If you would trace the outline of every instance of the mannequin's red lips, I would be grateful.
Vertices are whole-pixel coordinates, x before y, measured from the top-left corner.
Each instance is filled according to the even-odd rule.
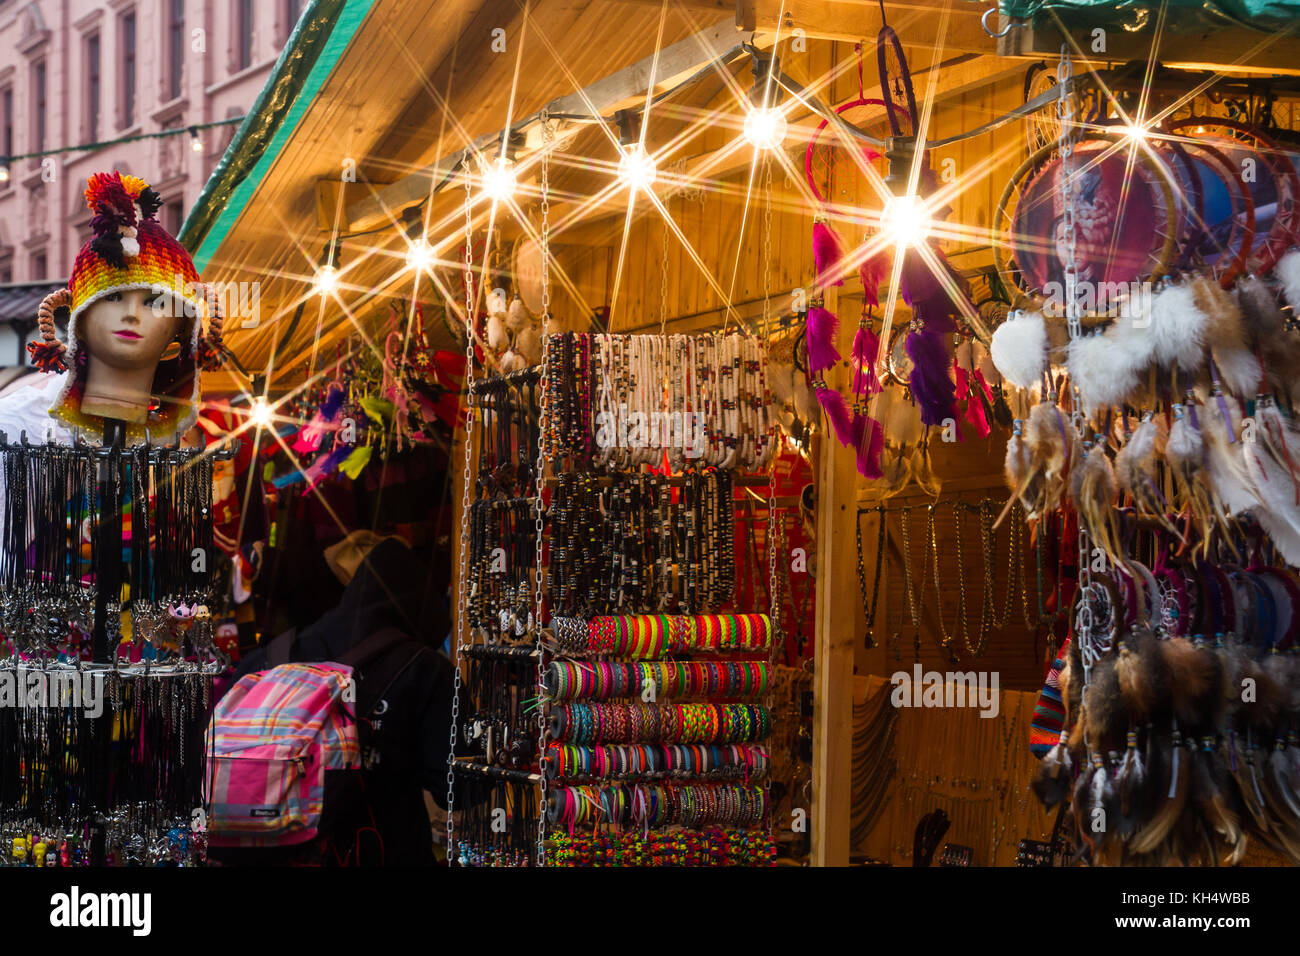
[[[136,340],[143,338],[140,334],[130,330],[119,330],[113,334],[121,339]]]

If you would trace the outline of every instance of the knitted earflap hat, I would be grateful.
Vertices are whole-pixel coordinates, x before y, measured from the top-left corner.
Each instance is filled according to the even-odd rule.
[[[102,429],[103,419],[82,412],[87,356],[78,346],[77,321],[91,304],[112,293],[138,289],[171,295],[169,307],[181,318],[177,354],[160,361],[152,390],[153,401],[145,424],[127,426],[128,441],[142,440],[146,427],[151,438],[165,442],[187,430],[196,421],[200,371],[220,368],[224,353],[216,294],[201,282],[189,253],[157,222],[156,214],[163,201],[142,179],[114,172],[91,175],[84,196],[93,214],[90,225],[94,234],[77,255],[68,288],[55,291],[42,302],[37,316],[43,341],[28,345],[34,365],[46,372],[72,370],[50,413],[74,428]],[[66,310],[68,318],[68,344],[58,341],[55,320]],[[209,321],[206,335],[202,328],[205,313]]]

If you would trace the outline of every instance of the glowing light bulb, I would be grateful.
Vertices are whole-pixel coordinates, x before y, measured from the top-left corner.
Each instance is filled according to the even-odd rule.
[[[485,167],[483,171],[483,192],[494,202],[502,202],[512,197],[518,184],[514,162],[505,157],[499,157],[496,162]]]
[[[248,417],[251,424],[258,429],[270,427],[272,420],[272,411],[264,396],[258,395],[251,403]]]
[[[787,122],[782,110],[775,107],[751,107],[745,118],[743,132],[745,139],[756,149],[775,149],[781,146],[787,131]]]
[[[338,277],[337,270],[331,265],[326,264],[317,270],[313,283],[316,294],[324,296],[333,294],[338,289]]]
[[[409,245],[406,256],[407,267],[414,271],[427,272],[431,269],[434,258],[433,248],[424,239],[415,239]]]
[[[618,176],[621,183],[632,191],[649,188],[656,181],[657,169],[654,160],[639,144],[632,144],[624,149],[619,163]]]
[[[1197,134],[1202,134],[1206,133],[1206,129],[1204,125],[1198,126],[1196,130]]]
[[[1131,140],[1135,142],[1141,142],[1148,138],[1149,134],[1149,130],[1144,126],[1137,124],[1128,124],[1125,128],[1125,135]]]
[[[10,178],[10,171],[7,163],[0,163],[0,183],[8,182]]]
[[[891,198],[887,203],[882,213],[881,221],[882,229],[898,246],[914,246],[924,242],[929,235],[932,223],[924,202],[915,196],[906,195]]]

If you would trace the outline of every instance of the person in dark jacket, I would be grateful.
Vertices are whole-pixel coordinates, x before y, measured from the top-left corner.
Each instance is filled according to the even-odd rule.
[[[387,648],[379,657],[357,669],[357,714],[367,719],[359,729],[365,767],[360,775],[362,794],[333,804],[347,809],[321,825],[333,838],[324,862],[369,865],[426,865],[434,862],[431,826],[423,794],[426,789],[445,810],[448,745],[453,689],[453,666],[441,649],[451,624],[443,596],[445,588],[401,539],[385,538],[363,555],[338,604],[296,635],[288,658],[295,662],[334,661],[360,642],[385,629],[398,629],[408,638]],[[236,677],[268,668],[266,644],[244,657]],[[291,862],[270,857],[254,859],[241,850],[221,862]],[[327,788],[325,814],[331,816],[332,792]]]

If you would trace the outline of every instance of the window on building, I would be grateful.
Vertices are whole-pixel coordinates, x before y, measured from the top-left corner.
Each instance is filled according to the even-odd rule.
[[[128,11],[120,17],[120,62],[121,106],[122,128],[129,128],[135,124],[135,115],[137,83],[137,52],[136,19],[134,11]]]
[[[12,283],[12,268],[7,265],[0,267],[0,284],[7,284]]]
[[[185,59],[185,0],[168,0],[169,21],[168,28],[168,96],[173,99],[180,97],[182,93],[182,72]]]
[[[181,196],[177,195],[167,198],[160,210],[162,224],[170,235],[175,236],[179,233],[183,220],[183,201]]]
[[[0,92],[0,156],[7,157],[12,156],[14,152],[14,134],[13,130],[14,114],[13,92],[12,88],[7,88]]]
[[[254,15],[254,7],[253,0],[237,0],[237,69],[244,69],[252,66],[252,58]]]
[[[86,70],[85,113],[86,136],[88,141],[98,141],[100,126],[101,82],[101,48],[100,37],[97,33],[86,37],[84,61]]]
[[[32,270],[31,280],[36,281],[47,279],[47,255],[43,252],[38,252],[33,255],[31,260]]]
[[[32,69],[33,151],[38,152],[46,149],[47,117],[47,64],[42,61],[35,64]]]

